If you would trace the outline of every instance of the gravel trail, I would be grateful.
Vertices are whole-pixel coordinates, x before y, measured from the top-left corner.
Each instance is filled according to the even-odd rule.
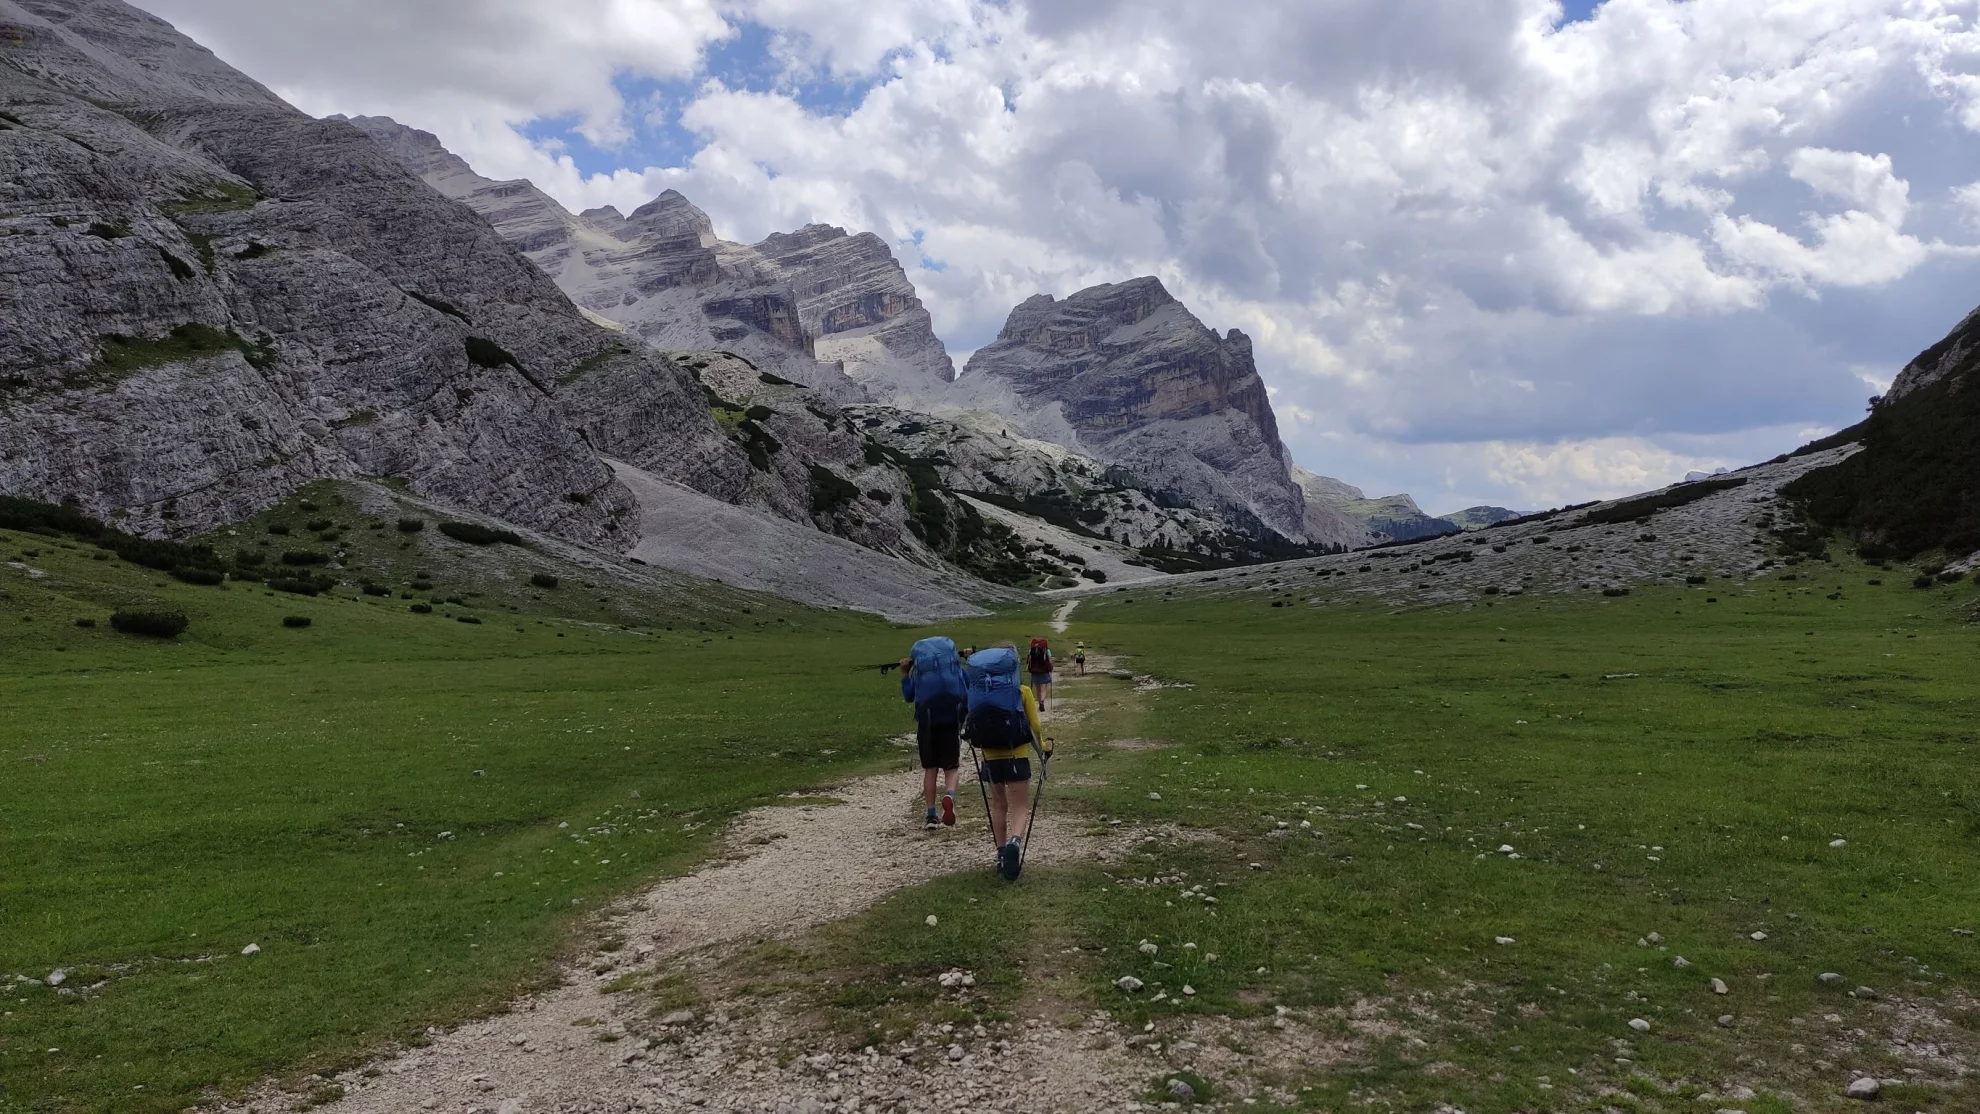
[[[692,875],[668,879],[610,912],[603,936],[623,939],[614,952],[584,955],[563,971],[561,986],[520,1000],[504,1015],[449,1031],[428,1030],[432,1042],[288,1093],[269,1083],[242,1101],[218,1109],[272,1112],[311,1109],[308,1090],[335,1084],[344,1096],[313,1108],[334,1114],[435,1110],[464,1114],[705,1110],[792,1112],[966,1110],[1022,1060],[1025,1079],[1050,1072],[1057,1084],[1027,1086],[1033,1097],[1019,1109],[1094,1109],[1082,1098],[1115,1088],[1091,1057],[1066,1054],[1074,1035],[1047,1027],[1002,1034],[1004,1049],[975,1033],[942,1034],[934,1046],[826,1064],[815,1055],[785,1062],[775,1051],[805,1037],[803,1019],[780,1016],[776,1003],[716,1004],[691,1021],[657,1024],[643,995],[604,990],[627,972],[715,966],[744,944],[785,937],[858,912],[894,891],[950,872],[991,868],[991,849],[972,785],[957,794],[964,813],[955,829],[923,829],[916,777],[904,771],[852,781],[828,790],[831,798],[801,798],[748,813],[728,836],[726,856]],[[1086,826],[1048,809],[1038,817],[1033,864],[1108,857],[1139,833],[1088,834]],[[841,1076],[870,1083],[849,1094]]]

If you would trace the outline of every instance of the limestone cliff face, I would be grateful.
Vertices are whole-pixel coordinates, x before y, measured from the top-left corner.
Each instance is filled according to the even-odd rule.
[[[997,340],[973,354],[956,389],[957,398],[1004,413],[1028,435],[1070,445],[1106,461],[1130,467],[1147,482],[1198,506],[1295,540],[1307,538],[1306,501],[1289,474],[1273,411],[1253,361],[1250,340],[1235,329],[1221,336],[1203,325],[1152,276],[1085,289],[1061,301],[1038,294],[1014,309]]]
[[[883,397],[924,394],[954,379],[953,365],[932,328],[932,321],[887,245],[876,236],[817,224],[749,246],[719,240],[708,217],[678,192],[669,189],[628,216],[609,206],[574,215],[526,181],[495,182],[477,175],[433,136],[380,116],[352,119],[402,164],[445,194],[465,202],[548,273],[576,302],[665,350],[721,349],[736,352],[762,368],[841,398]]]
[[[437,194],[352,126],[307,118],[156,19],[116,0],[0,0],[0,231],[0,491],[51,500],[70,498],[129,529],[158,533],[204,529],[262,508],[314,477],[399,476],[425,495],[579,541],[629,545],[631,496],[586,441],[587,405],[560,385],[584,368],[636,379],[646,435],[670,442],[666,477],[704,491],[731,485],[750,467],[744,451],[723,434],[685,372],[648,353],[625,351],[472,211]]]

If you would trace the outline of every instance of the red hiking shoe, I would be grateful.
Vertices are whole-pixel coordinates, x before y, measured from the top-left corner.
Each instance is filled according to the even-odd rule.
[[[956,814],[953,796],[945,795],[942,800],[941,822],[944,826],[953,827],[956,823]]]

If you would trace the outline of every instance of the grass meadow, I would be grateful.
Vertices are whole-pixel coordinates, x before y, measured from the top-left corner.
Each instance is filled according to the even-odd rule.
[[[1522,598],[1414,610],[1243,593],[1214,597],[1129,588],[1083,602],[1068,633],[1165,688],[1100,675],[1063,693],[1051,807],[1150,833],[1120,863],[1033,870],[1014,888],[983,871],[901,892],[856,918],[734,965],[743,992],[799,992],[849,1045],[925,1021],[1109,1010],[1134,1028],[1229,1016],[1232,1051],[1282,1006],[1317,1028],[1337,1054],[1328,1068],[1252,1067],[1261,1110],[1670,1111],[1839,1109],[1851,1069],[1908,1081],[1885,1091],[1893,1109],[1980,1109],[1980,1092],[1946,1065],[1980,1065],[1980,940],[1980,829],[1974,584],[1912,589],[1907,576],[1842,563],[1796,581],[1642,588],[1625,598]],[[601,902],[705,856],[735,811],[852,772],[905,764],[890,738],[909,728],[891,681],[852,667],[897,658],[915,634],[862,618],[764,604],[725,627],[627,629],[529,608],[473,626],[348,592],[302,601],[244,586],[197,588],[31,536],[0,535],[0,549],[48,575],[1,568],[0,979],[67,971],[62,988],[10,980],[0,1009],[0,1109],[42,1111],[177,1110],[209,1091],[352,1064],[372,1050],[493,1007],[543,977]],[[171,644],[110,632],[105,601],[140,598],[186,610],[194,625]],[[1042,629],[1043,609],[945,627],[963,642],[1014,639]],[[977,971],[982,993],[959,1007],[921,977],[956,965]],[[1150,1087],[1175,1072],[1151,1056]]]

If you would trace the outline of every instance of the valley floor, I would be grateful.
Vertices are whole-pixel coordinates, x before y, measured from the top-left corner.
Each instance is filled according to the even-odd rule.
[[[922,833],[893,681],[849,669],[896,656],[915,633],[845,616],[667,638],[566,625],[570,638],[430,625],[382,642],[265,649],[235,661],[223,645],[68,647],[94,656],[52,668],[50,652],[1,655],[11,689],[39,712],[0,744],[23,789],[0,807],[0,852],[23,867],[0,884],[1,977],[67,968],[62,988],[16,980],[0,1031],[0,1105],[32,1111],[173,1109],[201,1096],[268,1110],[1132,1110],[1173,1102],[1236,1110],[1833,1111],[1867,1077],[1894,1109],[1948,1112],[1980,1108],[1980,915],[1970,898],[1980,842],[1973,773],[1980,746],[1973,583],[1915,589],[1899,570],[1804,564],[1796,578],[1639,587],[1629,597],[1514,597],[1397,609],[1309,593],[1188,594],[1168,582],[1097,594],[1053,615],[1096,653],[1088,678],[1064,683],[1049,724],[1058,741],[1037,859],[1015,887],[993,877],[970,785],[956,831]],[[1018,640],[1053,624],[1041,610],[948,624],[958,641]]]

